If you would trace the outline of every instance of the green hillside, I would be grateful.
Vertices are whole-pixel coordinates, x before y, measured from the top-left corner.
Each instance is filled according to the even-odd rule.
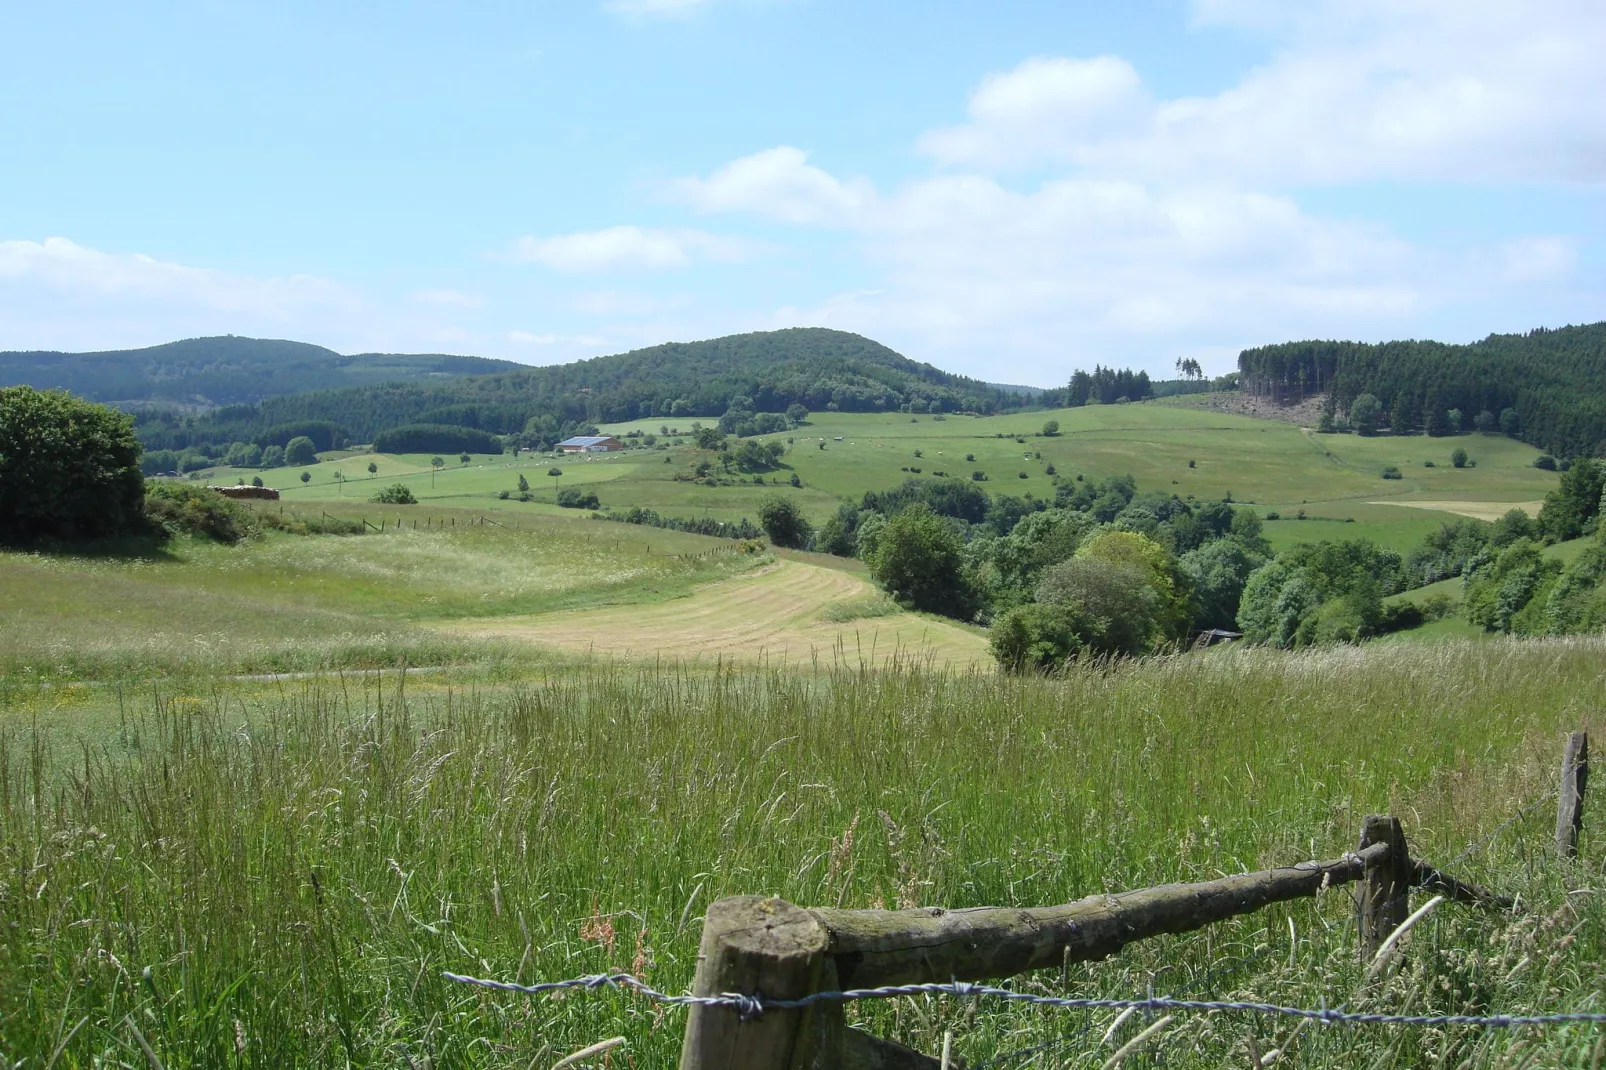
[[[438,381],[455,377],[505,371],[521,367],[513,362],[476,357],[433,354],[340,354],[326,348],[301,342],[229,336],[181,340],[142,349],[79,353],[44,351],[0,351],[0,386],[22,385],[65,389],[89,399],[104,402],[165,402],[185,406],[253,405],[272,396],[393,382]]]
[[[1397,341],[1377,345],[1331,341],[1300,341],[1245,350],[1238,361],[1245,391],[1291,403],[1326,392],[1330,412],[1347,413],[1357,398],[1367,393],[1378,399],[1382,423],[1398,433],[1422,430],[1434,436],[1455,432],[1457,421],[1470,431],[1481,417],[1491,430],[1495,427],[1560,456],[1595,455],[1606,440],[1606,322],[1555,329],[1537,329],[1526,334],[1494,335],[1471,345],[1451,345],[1430,341]]]
[[[301,484],[301,469],[277,469],[259,473],[291,503],[363,498],[400,478],[422,499],[504,515],[569,512],[552,504],[557,486],[588,486],[612,509],[649,508],[668,516],[705,516],[730,522],[754,518],[763,499],[778,492],[792,497],[816,524],[833,514],[839,505],[912,477],[986,475],[982,487],[993,495],[1032,495],[1052,501],[1058,481],[1132,474],[1141,488],[1209,500],[1228,494],[1270,516],[1265,533],[1276,548],[1326,539],[1368,538],[1403,553],[1456,514],[1492,517],[1518,506],[1537,513],[1538,503],[1557,483],[1557,474],[1532,467],[1537,450],[1504,436],[1472,434],[1454,438],[1319,435],[1288,424],[1152,402],[980,417],[835,413],[812,414],[804,428],[756,437],[786,445],[780,468],[763,474],[762,486],[749,475],[723,473],[715,454],[696,450],[689,437],[690,420],[664,419],[606,424],[603,429],[636,444],[656,435],[652,448],[567,458],[507,454],[460,463],[454,455],[437,475],[427,455],[326,455]],[[208,482],[248,481],[257,470],[220,467],[199,473]],[[499,500],[500,491],[515,491],[520,473],[533,485],[534,501]],[[1452,468],[1448,455],[1459,444],[1478,462],[1476,467]],[[716,486],[694,476],[698,464],[713,460]],[[1380,472],[1389,465],[1400,467],[1405,478],[1384,480]],[[1059,434],[1043,438],[1041,428],[1051,418],[1059,423]],[[564,473],[557,481],[545,475],[554,464]],[[795,471],[802,486],[788,484]]]
[[[335,421],[348,429],[353,441],[368,442],[377,431],[413,422],[458,425],[504,434],[523,431],[533,418],[549,441],[587,424],[636,419],[719,417],[737,397],[746,397],[754,413],[778,413],[797,403],[812,411],[881,412],[910,405],[918,411],[999,410],[1031,405],[1031,398],[911,360],[860,335],[820,328],[797,328],[659,346],[551,367],[527,368],[438,382],[394,382],[270,398],[252,413],[228,412],[174,426],[141,426],[141,436],[150,448],[179,448],[210,443],[250,440],[264,427],[309,420]]]

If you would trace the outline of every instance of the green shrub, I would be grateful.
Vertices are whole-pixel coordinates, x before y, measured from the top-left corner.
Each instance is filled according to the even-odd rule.
[[[417,504],[417,499],[406,485],[400,483],[396,483],[377,492],[369,500],[374,503],[385,504]]]
[[[285,447],[284,463],[293,466],[314,464],[318,463],[317,449],[311,438],[306,436],[299,436],[290,440]]]
[[[1382,472],[1382,478],[1386,480],[1398,480],[1403,479],[1403,475],[1397,466],[1390,465],[1385,467]]]
[[[146,514],[153,526],[169,536],[198,535],[226,544],[234,544],[259,533],[259,528],[252,514],[244,507],[209,488],[171,481],[156,481],[148,485],[144,505]]]
[[[962,559],[964,539],[949,520],[936,514],[924,503],[915,503],[888,519],[877,535],[867,561],[872,575],[896,600],[912,608],[968,620],[978,609],[978,601]],[[861,525],[861,547],[867,534]]]
[[[593,491],[584,491],[578,488],[564,488],[558,492],[556,501],[559,506],[564,508],[595,509],[600,508],[600,501],[597,494]]]
[[[315,517],[304,517],[294,514],[287,515],[277,512],[262,511],[253,517],[261,527],[296,535],[315,535],[322,534],[345,535],[360,535],[364,533],[364,523],[360,520],[344,520],[323,515]]]
[[[805,548],[814,534],[812,527],[791,498],[774,494],[763,502],[759,510],[759,521],[770,541],[778,546]]]
[[[140,466],[140,446],[134,434],[131,418],[110,408],[81,400],[63,391],[43,391],[24,386],[0,388],[0,541],[28,542],[40,539],[80,540],[140,533],[145,527],[145,485]]]

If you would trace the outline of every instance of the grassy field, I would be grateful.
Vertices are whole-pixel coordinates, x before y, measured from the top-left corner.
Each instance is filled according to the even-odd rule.
[[[733,657],[800,666],[882,664],[894,661],[921,661],[938,667],[991,667],[992,661],[984,631],[939,617],[902,612],[864,578],[837,566],[785,559],[753,572],[702,586],[688,596],[648,606],[624,605],[523,616],[472,619],[441,625],[455,634],[539,643],[574,652],[618,654],[649,659],[686,658],[707,660]]]
[[[129,555],[0,553],[0,671],[61,674],[182,671],[190,663],[211,669],[224,662],[236,672],[265,672],[343,666],[438,663],[465,644],[443,642],[426,622],[546,612],[570,607],[648,603],[684,594],[703,583],[739,574],[763,563],[728,540],[570,518],[524,517],[518,530],[477,522],[478,513],[438,508],[330,505],[333,515],[364,514],[386,533],[347,537],[276,534],[232,547],[188,539]]]
[[[17,1067],[549,1067],[580,1046],[623,1035],[611,1066],[673,1066],[685,1015],[611,992],[542,1000],[463,988],[439,977],[444,969],[530,982],[610,969],[635,970],[670,992],[690,983],[702,909],[723,894],[774,893],[808,906],[1047,904],[1105,891],[1334,855],[1351,848],[1364,812],[1402,815],[1416,855],[1523,900],[1523,912],[1499,915],[1446,904],[1415,928],[1398,971],[1368,983],[1355,956],[1352,906],[1342,892],[1280,906],[1190,935],[1144,942],[1110,960],[1021,979],[1030,991],[1121,998],[1149,993],[1424,1013],[1606,1010],[1600,810],[1591,804],[1581,860],[1562,864],[1544,849],[1553,811],[1502,824],[1552,787],[1562,732],[1599,722],[1606,701],[1606,640],[1571,640],[1335,649],[1297,654],[1229,649],[1036,680],[920,669],[797,671],[585,662],[259,681],[213,676],[154,683],[133,678],[80,688],[0,675],[0,1059]],[[1586,1067],[1601,1056],[1600,1030],[1304,1028],[1234,1015],[1181,1015],[1133,1065],[1221,1068],[1277,1048],[1287,1064],[1314,1067]],[[1103,1039],[1115,1016],[907,999],[853,1008],[874,1031],[934,1052],[946,1030],[971,1065],[1027,1050],[999,1066],[1097,1067],[1145,1024],[1139,1016]]]
[[[300,470],[283,469],[264,474],[293,504],[365,499],[380,487],[402,480],[427,502],[480,511],[502,518],[556,514],[556,486],[582,486],[596,491],[606,507],[649,507],[665,515],[754,518],[763,499],[776,492],[792,496],[816,522],[871,489],[886,489],[913,474],[969,477],[983,471],[989,493],[1053,496],[1052,465],[1062,479],[1133,474],[1141,488],[1214,499],[1226,494],[1284,518],[1266,525],[1274,547],[1321,539],[1366,537],[1403,552],[1444,522],[1446,508],[1485,518],[1515,506],[1533,509],[1559,478],[1531,466],[1538,450],[1502,436],[1471,435],[1452,438],[1321,435],[1290,424],[1153,402],[990,417],[815,413],[805,428],[764,438],[793,441],[780,470],[765,474],[766,485],[707,486],[689,479],[693,467],[707,456],[687,447],[584,457],[474,457],[466,467],[454,457],[436,474],[427,455],[336,455],[308,469],[310,483],[299,483]],[[637,421],[604,427],[609,434],[657,433],[663,422]],[[498,491],[515,491],[519,474],[527,476],[535,502],[498,501]],[[1450,453],[1457,445],[1468,450],[1477,467],[1451,468]],[[248,480],[256,472],[218,469],[209,480]],[[1050,418],[1058,421],[1061,433],[1049,439],[1037,434]],[[1382,470],[1398,466],[1402,480],[1382,480]],[[676,421],[671,429],[689,433],[691,421]],[[557,481],[544,474],[555,465],[564,473]],[[371,458],[380,469],[372,478],[365,469]],[[803,487],[785,486],[794,471]]]

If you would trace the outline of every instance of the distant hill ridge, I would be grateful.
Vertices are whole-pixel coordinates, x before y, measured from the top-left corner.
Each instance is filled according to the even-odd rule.
[[[186,406],[254,405],[272,396],[396,381],[432,381],[522,368],[512,361],[440,354],[341,354],[318,345],[293,341],[230,336],[188,339],[139,349],[78,353],[47,351],[0,351],[0,386],[19,385],[65,389],[88,399],[103,402],[163,402]]]
[[[152,448],[180,449],[209,442],[250,441],[265,428],[311,421],[332,421],[347,429],[353,441],[366,442],[381,430],[413,423],[456,425],[501,434],[527,431],[544,438],[585,425],[639,419],[656,423],[670,419],[717,418],[726,412],[734,398],[746,398],[753,412],[780,412],[797,403],[812,411],[895,411],[908,404],[917,412],[1020,408],[1032,403],[1029,397],[915,361],[858,334],[823,328],[793,328],[666,344],[557,366],[525,367],[437,381],[392,382],[266,398],[251,412],[229,408],[196,420],[141,422],[141,438]]]

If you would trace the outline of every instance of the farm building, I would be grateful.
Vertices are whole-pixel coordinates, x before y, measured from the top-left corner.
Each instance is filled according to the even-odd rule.
[[[624,444],[612,436],[575,436],[559,442],[556,447],[557,451],[568,454],[596,452],[611,452],[625,449]]]

